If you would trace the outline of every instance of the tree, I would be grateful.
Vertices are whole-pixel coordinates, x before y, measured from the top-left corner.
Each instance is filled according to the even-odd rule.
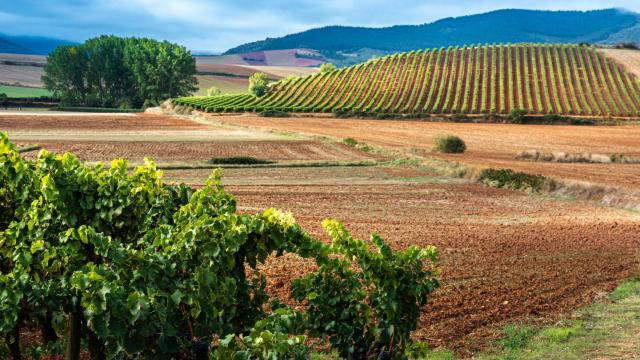
[[[335,65],[331,63],[322,63],[319,68],[319,72],[324,74],[325,73],[329,73],[334,71],[337,69]]]
[[[257,97],[260,97],[266,94],[268,89],[268,78],[266,74],[261,72],[258,72],[249,77],[249,91]]]
[[[215,86],[211,86],[207,91],[207,95],[210,96],[214,96],[219,95],[222,93],[220,89],[219,88]]]
[[[72,46],[60,46],[49,55],[42,79],[46,87],[65,104],[87,106],[118,107],[141,107],[147,100],[152,103],[158,103],[168,98],[189,95],[197,89],[195,60],[184,46],[143,38],[122,38],[114,36],[102,36],[88,40],[83,44]]]
[[[8,98],[7,94],[4,93],[0,93],[0,106],[4,107],[7,106]]]

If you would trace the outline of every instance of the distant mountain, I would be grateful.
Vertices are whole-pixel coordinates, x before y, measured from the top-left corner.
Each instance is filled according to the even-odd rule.
[[[47,55],[60,45],[76,44],[74,42],[58,39],[36,36],[17,36],[4,34],[0,34],[0,53],[20,54],[37,55]]]
[[[640,40],[638,28],[640,21],[640,15],[621,9],[610,9],[587,11],[548,11],[505,9],[482,14],[444,19],[431,23],[420,25],[401,25],[383,28],[376,28],[333,26],[318,28],[278,38],[271,38],[238,46],[227,51],[226,54],[233,54],[267,50],[307,48],[317,50],[330,57],[336,58],[352,56],[364,49],[370,52],[386,53],[419,49],[433,48],[483,43],[519,43],[523,42],[544,43],[575,43],[586,42],[593,43],[618,41],[622,39],[631,41]],[[634,37],[628,39],[627,34]]]

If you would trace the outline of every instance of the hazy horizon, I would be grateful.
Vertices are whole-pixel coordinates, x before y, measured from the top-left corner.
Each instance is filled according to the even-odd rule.
[[[219,53],[241,44],[270,37],[278,37],[312,28],[333,25],[379,27],[403,24],[420,24],[432,22],[443,18],[470,15],[508,8],[543,10],[589,10],[615,7],[640,12],[640,2],[627,0],[615,1],[565,1],[561,4],[547,0],[539,1],[532,7],[528,1],[477,1],[472,4],[459,0],[440,0],[424,2],[413,0],[384,1],[330,0],[319,2],[305,0],[294,2],[286,0],[271,1],[257,4],[248,0],[238,0],[231,3],[212,0],[182,0],[164,4],[149,0],[114,0],[107,3],[95,0],[63,0],[52,3],[43,3],[33,0],[24,0],[19,3],[0,3],[0,22],[5,24],[1,32],[12,35],[43,36],[81,42],[89,38],[102,34],[151,37],[183,44],[195,52]]]

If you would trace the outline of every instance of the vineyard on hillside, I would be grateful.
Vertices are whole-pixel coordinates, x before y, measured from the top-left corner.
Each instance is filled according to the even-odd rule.
[[[514,109],[523,109],[532,114],[558,114],[565,115],[637,117],[640,113],[640,82],[620,65],[593,47],[570,45],[532,45],[521,44],[460,47],[454,47],[396,54],[339,70],[286,80],[273,84],[266,95],[258,98],[251,95],[228,95],[212,97],[192,97],[175,99],[174,103],[210,112],[235,112],[273,110],[303,112],[333,112],[340,111],[401,114],[507,114]]]

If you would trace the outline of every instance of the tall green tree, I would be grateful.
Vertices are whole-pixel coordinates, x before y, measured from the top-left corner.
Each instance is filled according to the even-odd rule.
[[[80,45],[59,47],[50,54],[42,79],[46,87],[61,99],[63,103],[71,105],[113,107],[140,107],[145,103],[157,103],[168,98],[190,95],[197,89],[197,85],[195,60],[186,48],[169,42],[143,38],[122,38],[114,36],[101,36],[89,40]]]

